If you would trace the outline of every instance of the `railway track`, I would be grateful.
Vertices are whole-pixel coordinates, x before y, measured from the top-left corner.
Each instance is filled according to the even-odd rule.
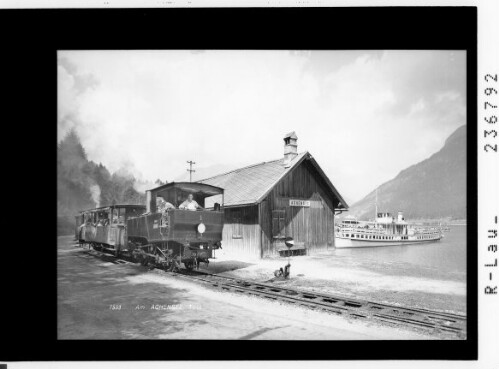
[[[310,309],[321,310],[340,315],[361,319],[381,321],[394,326],[408,326],[416,329],[461,339],[466,339],[466,316],[462,315],[422,309],[404,307],[374,302],[358,299],[352,299],[341,296],[325,294],[282,287],[273,284],[256,282],[202,272],[182,270],[178,272],[161,272],[172,277],[198,282],[220,290],[244,295],[248,295],[305,307]],[[105,260],[116,264],[131,263],[128,259],[118,259],[108,254],[92,250],[84,250],[87,254],[99,256]]]
[[[340,315],[350,316],[355,318],[374,319],[397,325],[406,325],[426,330],[438,331],[464,338],[466,334],[466,317],[462,315],[390,305],[332,295],[281,287],[275,285],[244,280],[205,273],[191,271],[193,272],[165,272],[169,275],[204,283],[225,291],[242,294],[251,295],[319,310],[323,310]]]

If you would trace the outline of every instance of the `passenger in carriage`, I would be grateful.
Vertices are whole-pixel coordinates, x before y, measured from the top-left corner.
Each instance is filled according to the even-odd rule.
[[[187,200],[186,200],[179,206],[179,210],[180,209],[195,211],[198,209],[204,209],[193,199],[193,195],[191,194],[189,194]]]
[[[110,216],[106,213],[98,213],[98,219],[97,226],[104,226],[108,225],[108,216]]]

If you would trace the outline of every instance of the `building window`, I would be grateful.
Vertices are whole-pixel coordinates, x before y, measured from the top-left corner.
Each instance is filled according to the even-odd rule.
[[[233,231],[232,236],[233,239],[242,239],[243,237],[242,222],[242,217],[241,210],[237,209],[239,210],[233,210],[232,212],[231,219],[232,227]]]
[[[272,213],[272,230],[273,238],[284,238],[285,236],[285,211],[284,209],[280,209],[278,210],[273,210]]]

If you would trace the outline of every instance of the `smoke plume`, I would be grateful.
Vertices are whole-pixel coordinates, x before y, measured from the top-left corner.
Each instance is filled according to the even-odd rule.
[[[100,200],[101,190],[99,186],[100,185],[95,184],[90,186],[90,190],[92,199],[96,204],[96,207],[100,207]]]

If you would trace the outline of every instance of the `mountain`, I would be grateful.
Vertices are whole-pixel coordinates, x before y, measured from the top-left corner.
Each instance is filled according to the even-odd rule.
[[[394,178],[378,187],[378,212],[388,212],[395,213],[403,210],[405,218],[410,220],[419,219],[438,219],[442,218],[461,219],[466,219],[466,125],[460,127],[448,137],[442,149],[427,159],[402,171]],[[362,220],[373,219],[375,212],[376,189],[361,200],[351,206],[349,210],[343,215],[353,215]]]

